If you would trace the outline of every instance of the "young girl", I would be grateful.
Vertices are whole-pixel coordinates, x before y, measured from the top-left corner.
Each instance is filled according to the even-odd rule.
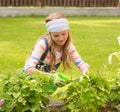
[[[46,26],[48,33],[44,35],[40,38],[38,40],[35,44],[35,45],[30,55],[27,59],[24,67],[24,71],[30,74],[34,74],[35,72],[39,72],[44,71],[42,72],[48,73],[55,72],[61,63],[63,65],[64,70],[65,68],[70,67],[70,63],[71,61],[75,63],[75,64],[82,73],[90,72],[89,71],[89,65],[83,61],[76,50],[74,45],[73,44],[71,40],[71,36],[69,30],[69,24],[67,20],[64,15],[65,14],[59,13],[52,13],[48,15],[46,19]]]

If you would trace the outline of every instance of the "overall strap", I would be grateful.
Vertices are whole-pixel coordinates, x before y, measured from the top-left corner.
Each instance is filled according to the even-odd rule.
[[[45,51],[42,55],[40,59],[40,61],[44,61],[45,57],[47,56],[48,50],[48,43],[46,42],[48,42],[47,38],[44,38],[46,46],[46,50]]]
[[[46,50],[45,51],[42,55],[39,61],[44,61],[45,57],[47,56],[48,50],[48,42],[47,38],[44,38],[46,46]],[[56,69],[60,66],[61,62],[60,62],[56,64],[55,67]]]
[[[46,72],[50,72],[51,70],[50,69],[50,65],[48,65],[43,62],[45,58],[47,55],[49,49],[48,46],[48,42],[47,38],[43,38],[45,41],[46,45],[46,49],[44,53],[42,55],[37,65],[36,64],[36,68],[39,70],[42,70]],[[56,70],[60,65],[60,63],[57,63],[55,66],[54,70],[55,68],[55,72]]]
[[[55,67],[56,69],[60,66],[61,62],[60,62],[56,64]]]

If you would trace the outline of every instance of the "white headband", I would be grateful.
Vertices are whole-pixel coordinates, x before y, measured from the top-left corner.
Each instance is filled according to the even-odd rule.
[[[51,21],[50,20],[47,24],[46,22],[46,27],[48,32],[60,32],[66,30],[70,29],[69,28],[69,24],[67,20],[68,19],[62,18],[58,19],[55,19]]]

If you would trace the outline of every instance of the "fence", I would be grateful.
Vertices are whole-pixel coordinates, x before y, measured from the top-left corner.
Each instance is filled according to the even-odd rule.
[[[42,0],[42,5],[45,6],[64,6],[64,7],[68,6],[69,8],[69,6],[76,7],[116,7],[118,4],[119,0]]]
[[[0,0],[0,6],[4,7],[8,6],[19,7],[24,6],[28,6],[43,7],[47,6],[52,7],[50,6],[55,7],[53,6],[61,7],[113,7],[120,6],[120,0]]]
[[[28,6],[36,6],[34,7],[39,6],[37,7],[41,6],[41,0],[0,0],[0,6],[6,7],[7,6],[14,6],[12,7],[16,6],[14,7]]]

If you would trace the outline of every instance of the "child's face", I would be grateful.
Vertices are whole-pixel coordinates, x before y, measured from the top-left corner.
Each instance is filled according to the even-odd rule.
[[[56,32],[51,32],[51,37],[54,42],[59,45],[64,45],[66,41],[68,38],[68,30],[64,30],[66,31]]]

